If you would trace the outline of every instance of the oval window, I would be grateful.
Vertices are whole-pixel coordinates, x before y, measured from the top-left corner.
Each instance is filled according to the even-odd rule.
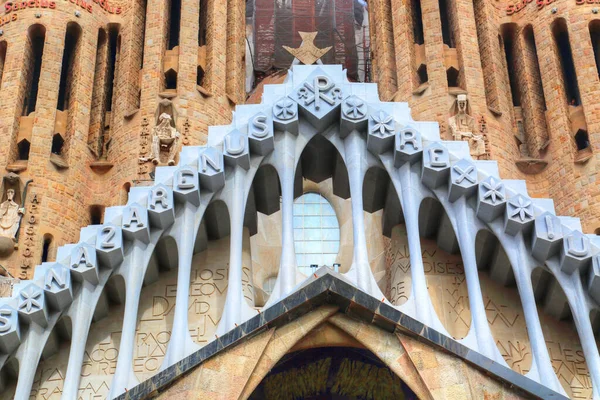
[[[299,269],[308,276],[311,272],[310,265],[316,265],[320,266],[325,265],[332,266],[335,262],[340,246],[340,233],[339,224],[334,209],[324,197],[316,193],[305,193],[294,202],[294,215],[293,220],[296,258]]]

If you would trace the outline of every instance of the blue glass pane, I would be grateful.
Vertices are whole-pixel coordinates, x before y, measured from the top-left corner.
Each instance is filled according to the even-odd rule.
[[[323,217],[322,218],[322,225],[323,227],[332,228],[338,228],[338,222],[336,217],[334,216],[325,216]]]
[[[340,246],[339,241],[340,235],[339,224],[334,209],[323,196],[315,193],[308,193],[295,200],[293,210],[294,214],[293,221],[295,248],[298,266],[300,271],[310,273],[310,264],[323,265],[332,265],[335,261]]]

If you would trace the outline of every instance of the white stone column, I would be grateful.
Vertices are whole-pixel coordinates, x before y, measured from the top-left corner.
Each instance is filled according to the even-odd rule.
[[[229,210],[230,224],[230,252],[228,282],[226,298],[224,309],[221,320],[216,331],[216,335],[222,335],[256,314],[252,310],[244,298],[242,278],[243,277],[242,268],[243,240],[244,217],[247,194],[245,182],[248,178],[247,172],[241,166],[235,166],[232,175],[232,179],[227,181],[227,191],[223,193]]]
[[[472,320],[472,325],[470,329],[474,331],[478,351],[487,357],[491,359],[506,365],[505,361],[500,354],[490,329],[487,319],[478,273],[475,250],[475,238],[473,232],[474,225],[472,219],[474,215],[469,218],[467,200],[465,196],[461,196],[450,206],[450,210],[447,209],[449,217],[455,219],[456,223],[457,236],[464,266],[464,270],[466,279]],[[451,210],[455,212],[451,216]]]
[[[171,335],[167,350],[161,369],[162,370],[174,364],[199,348],[192,340],[189,332],[188,321],[188,308],[192,261],[194,246],[194,242],[197,234],[194,230],[196,229],[196,213],[203,215],[206,209],[204,205],[198,208],[188,201],[184,205],[183,213],[176,219],[175,226],[178,226],[177,236],[178,250],[178,271],[176,301]]]
[[[507,242],[504,247],[508,250],[506,254],[513,268],[516,283],[521,301],[525,321],[531,347],[532,355],[537,376],[532,378],[535,380],[559,393],[565,393],[553,369],[540,322],[539,315],[537,311],[536,302],[531,279],[531,273],[536,266],[532,262],[525,244],[522,231],[511,242]],[[500,238],[509,238],[509,235],[503,235],[499,229],[495,235]],[[530,375],[531,371],[526,375]]]
[[[113,398],[118,396],[139,383],[133,370],[133,364],[138,313],[141,293],[149,259],[148,253],[152,254],[153,248],[137,240],[133,244],[130,254],[126,255],[127,267],[124,272],[124,276],[126,281],[126,295],[122,331],[119,349],[119,355],[115,372],[111,387],[109,398]]]
[[[413,174],[410,168],[410,163],[405,163],[399,169],[395,169],[396,173],[392,180],[395,184],[396,190],[399,195],[406,226],[411,272],[411,297],[414,298],[415,314],[417,319],[429,326],[436,326],[435,317],[431,312],[432,310],[424,269],[420,239],[419,224],[419,211],[420,203],[417,201],[421,198],[415,191],[415,184],[419,185],[418,179],[416,183],[412,182]],[[399,187],[395,183],[398,179],[400,183]]]
[[[72,306],[70,315],[72,322],[72,331],[70,349],[67,369],[65,376],[61,399],[66,400],[77,399],[83,362],[87,340],[95,309],[101,291],[97,286],[83,279],[80,294],[75,298],[75,302]]]
[[[346,275],[359,289],[379,299],[383,299],[384,297],[376,282],[371,270],[369,262],[366,241],[364,218],[363,195],[363,182],[367,169],[367,150],[365,141],[359,132],[354,130],[346,137],[344,142],[346,159],[346,164],[348,172],[351,198],[353,230],[353,260],[350,269]]]

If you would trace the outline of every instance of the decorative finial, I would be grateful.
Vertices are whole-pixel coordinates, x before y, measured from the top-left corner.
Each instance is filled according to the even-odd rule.
[[[318,33],[319,32],[298,32],[303,40],[299,48],[292,48],[288,46],[284,46],[282,47],[295,57],[293,65],[301,63],[307,65],[311,65],[315,63],[322,64],[320,58],[329,51],[332,47],[330,46],[321,50],[315,46],[314,41]]]

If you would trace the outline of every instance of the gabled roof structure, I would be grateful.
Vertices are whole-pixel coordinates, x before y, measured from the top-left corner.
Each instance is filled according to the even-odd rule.
[[[127,206],[107,208],[103,224],[82,228],[79,243],[60,247],[56,261],[36,267],[34,279],[15,285],[13,297],[0,299],[0,365],[18,362],[17,399],[28,399],[40,357],[57,322],[65,317],[71,322],[71,347],[62,398],[77,398],[86,340],[100,297],[111,276],[123,276],[125,288],[111,288],[126,300],[119,352],[110,397],[142,398],[212,355],[261,328],[291,318],[326,298],[389,331],[400,329],[452,353],[525,392],[544,398],[561,398],[565,394],[552,368],[536,307],[531,271],[540,265],[553,274],[567,296],[594,388],[594,398],[600,397],[600,358],[588,314],[600,304],[600,243],[596,237],[582,234],[578,219],[555,216],[551,199],[531,199],[523,182],[500,179],[495,161],[473,161],[466,142],[441,141],[437,123],[413,121],[407,103],[380,102],[376,84],[350,83],[340,65],[307,66],[294,65],[283,85],[266,85],[261,105],[237,105],[231,125],[210,127],[207,147],[183,147],[177,166],[156,168],[153,186],[131,188]],[[347,180],[333,172],[334,191],[351,198],[354,246],[352,266],[342,278],[322,271],[302,282],[296,272],[292,212],[300,156],[310,141],[318,135],[336,147],[347,172]],[[419,221],[419,207],[425,199],[436,199],[447,214],[463,260],[472,318],[469,334],[460,341],[453,340],[437,317],[427,290],[419,237],[423,221]],[[275,288],[260,315],[244,300],[242,284],[242,240],[244,226],[253,226],[253,220],[245,218],[252,181],[259,167],[270,164],[279,174],[281,189],[282,228],[282,254]],[[531,344],[532,365],[525,377],[509,369],[497,348],[488,323],[477,272],[476,234],[484,229],[494,235],[505,250],[511,265],[502,266],[516,281]],[[220,221],[230,236],[227,297],[215,340],[201,348],[191,340],[187,319],[190,273],[204,211],[214,202],[223,202],[229,211],[229,221]],[[365,182],[366,172],[375,167],[387,173],[397,195],[384,215],[383,230],[403,220],[406,226],[410,251],[412,294],[406,303],[396,308],[385,298],[374,278],[368,263],[363,211],[387,200],[378,198],[377,182]],[[161,373],[139,385],[132,368],[138,306],[147,271],[157,263],[155,255],[160,250],[159,261],[179,270],[173,326]],[[257,209],[265,209],[280,197],[258,196]],[[318,176],[322,159],[308,154]],[[363,197],[365,187],[373,193]]]

